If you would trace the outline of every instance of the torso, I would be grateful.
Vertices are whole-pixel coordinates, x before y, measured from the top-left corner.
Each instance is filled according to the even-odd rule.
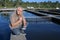
[[[15,11],[11,16],[10,19],[12,22],[11,17],[13,17],[15,23],[19,18],[19,17],[16,13]],[[16,25],[18,26],[22,25],[20,24]]]

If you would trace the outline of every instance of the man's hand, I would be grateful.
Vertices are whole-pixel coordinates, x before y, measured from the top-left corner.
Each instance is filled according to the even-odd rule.
[[[22,30],[26,30],[27,24],[26,20],[23,20],[24,25],[23,26]]]
[[[18,24],[22,24],[22,18],[20,17],[15,23],[11,23],[11,26],[14,27],[18,25]]]
[[[22,17],[20,17],[19,20],[20,24],[22,24]]]

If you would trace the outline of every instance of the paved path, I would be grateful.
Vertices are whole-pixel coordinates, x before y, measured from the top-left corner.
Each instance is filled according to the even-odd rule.
[[[11,40],[26,40],[26,39],[25,35],[21,34],[22,35],[11,35]]]

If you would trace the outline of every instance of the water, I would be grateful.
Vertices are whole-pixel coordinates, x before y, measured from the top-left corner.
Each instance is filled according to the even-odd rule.
[[[54,23],[49,20],[47,20],[43,18],[30,13],[24,11],[23,14],[25,17],[25,18],[29,19],[27,18],[32,18],[30,21],[28,20],[27,19],[28,23],[29,23],[26,31],[27,35],[26,36],[27,40],[60,40],[60,25]],[[4,40],[2,38],[5,34],[5,37],[9,37],[10,35],[10,30],[8,26],[9,21],[9,17],[5,17],[0,15],[0,29],[1,27],[0,32],[0,36],[3,36],[1,37],[0,38],[0,39]],[[31,20],[35,20],[35,18],[39,18],[39,21],[38,22],[34,21],[31,22]],[[10,38],[6,39],[7,40]],[[2,31],[3,31],[3,32],[2,33]]]

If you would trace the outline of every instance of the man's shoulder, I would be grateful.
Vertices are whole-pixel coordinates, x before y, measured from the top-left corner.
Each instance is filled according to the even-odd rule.
[[[18,17],[15,11],[14,14],[13,12],[10,16],[10,19],[18,19]]]
[[[16,12],[12,12],[14,13],[11,13],[10,17],[11,17],[16,15]]]

